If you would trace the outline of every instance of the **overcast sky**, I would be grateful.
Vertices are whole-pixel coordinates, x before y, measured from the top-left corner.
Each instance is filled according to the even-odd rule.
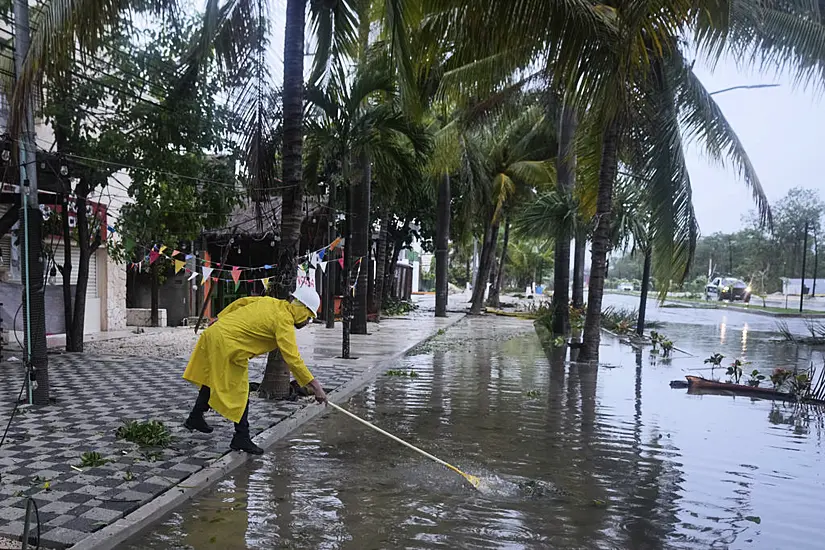
[[[773,204],[794,187],[816,188],[825,195],[825,187],[822,161],[825,154],[825,104],[810,90],[794,89],[791,79],[782,77],[778,78],[742,73],[730,62],[720,63],[713,72],[697,63],[695,70],[709,91],[714,91],[737,85],[765,83],[779,83],[779,88],[740,90],[719,94],[715,98],[742,141],[756,169],[769,200]],[[719,231],[730,232],[740,229],[742,216],[752,209],[753,200],[750,192],[732,170],[712,166],[696,148],[691,148],[688,159],[694,194],[694,205],[703,236]]]

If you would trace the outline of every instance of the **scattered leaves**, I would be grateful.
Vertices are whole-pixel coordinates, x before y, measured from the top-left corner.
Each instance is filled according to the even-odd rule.
[[[108,462],[99,452],[95,451],[89,451],[91,452],[86,452],[81,455],[81,467],[98,467],[103,465]]]
[[[145,422],[133,421],[127,422],[116,430],[116,438],[123,439],[136,443],[141,446],[160,447],[165,447],[171,442],[171,434],[161,421],[154,420],[144,421]]]

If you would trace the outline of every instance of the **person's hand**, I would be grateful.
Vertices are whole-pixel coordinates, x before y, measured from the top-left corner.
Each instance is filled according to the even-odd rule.
[[[326,404],[327,400],[326,393],[317,379],[313,379],[310,383],[310,387],[312,387],[316,402],[319,404]]]

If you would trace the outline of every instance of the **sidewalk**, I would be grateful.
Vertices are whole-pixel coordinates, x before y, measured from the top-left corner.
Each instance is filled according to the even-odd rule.
[[[22,533],[26,497],[32,496],[39,507],[42,541],[45,547],[111,548],[215,482],[249,458],[246,454],[227,452],[233,425],[211,412],[207,418],[215,428],[213,435],[191,434],[181,426],[196,396],[196,388],[181,378],[186,359],[196,339],[191,328],[95,343],[92,353],[50,355],[50,378],[55,404],[45,408],[21,407],[15,417],[0,455],[0,534],[19,539]],[[344,400],[413,347],[461,319],[461,314],[438,320],[423,311],[369,325],[370,335],[352,335],[351,350],[357,360],[336,359],[341,353],[341,326],[331,331],[318,324],[298,332],[299,347],[312,372],[331,392],[330,399]],[[267,402],[251,396],[250,423],[257,442],[265,448],[324,409],[305,400],[300,402]],[[115,439],[115,430],[127,419],[155,419],[163,421],[173,434],[173,443],[165,449],[140,449],[135,444]],[[20,363],[1,363],[0,368],[0,418],[7,422],[24,377]],[[96,451],[109,461],[106,465],[79,470],[82,453]],[[250,381],[261,379],[265,358],[257,358],[250,363]]]

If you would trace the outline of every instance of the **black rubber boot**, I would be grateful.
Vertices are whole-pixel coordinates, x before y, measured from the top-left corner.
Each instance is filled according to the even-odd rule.
[[[240,451],[255,455],[260,455],[264,454],[264,451],[254,443],[248,435],[236,433],[233,437],[230,447],[233,451]]]
[[[191,414],[184,423],[184,427],[190,431],[197,431],[208,434],[213,432],[213,428],[209,426],[202,415],[195,415]]]

